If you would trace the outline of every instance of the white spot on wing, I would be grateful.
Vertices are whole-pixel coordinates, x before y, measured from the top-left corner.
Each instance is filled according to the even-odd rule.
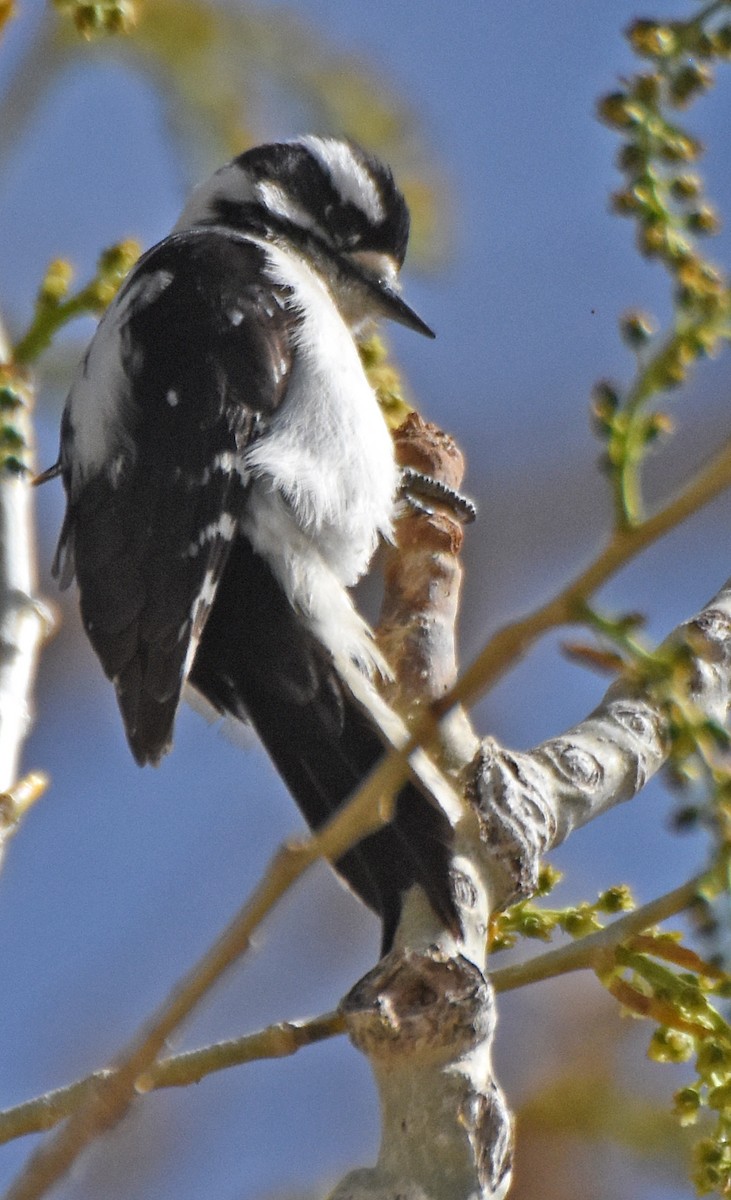
[[[190,542],[185,552],[188,557],[195,558],[203,547],[214,540],[232,541],[236,535],[238,528],[238,521],[228,513],[222,513],[219,518],[205,526],[199,533],[196,539]]]
[[[138,288],[135,292],[134,301],[135,305],[138,309],[149,305],[163,293],[173,280],[174,276],[172,271],[161,269],[149,274],[143,275],[140,279]]]
[[[174,407],[178,405],[180,398],[176,390],[171,388],[167,391],[166,399],[169,406]]]
[[[72,487],[75,491],[88,479],[106,466],[114,485],[119,480],[120,458],[133,456],[133,444],[127,432],[129,385],[127,371],[136,369],[124,341],[129,312],[150,305],[173,281],[173,273],[163,270],[148,273],[143,268],[137,275],[133,274],[102,318],[89,348],[78,370],[69,394],[67,410],[74,438],[74,471]]]
[[[354,204],[374,223],[380,223],[386,215],[377,185],[365,166],[356,158],[349,144],[333,138],[322,138],[309,135],[298,139],[299,144],[305,147],[321,165],[329,175],[332,183],[344,201]]]
[[[191,630],[190,640],[183,668],[183,679],[187,678],[194,659],[209,610],[214,601],[219,577],[218,571],[209,568],[206,572],[200,589],[191,606],[190,612]],[[183,626],[182,633],[187,627],[187,620]]]
[[[250,477],[250,473],[247,469],[244,461],[242,457],[230,451],[224,451],[215,456],[212,461],[212,466],[213,470],[218,470],[226,474],[236,474],[241,478],[242,482],[247,483]]]
[[[113,488],[117,488],[122,477],[127,461],[127,456],[124,454],[118,454],[111,462],[108,468],[108,477]]]

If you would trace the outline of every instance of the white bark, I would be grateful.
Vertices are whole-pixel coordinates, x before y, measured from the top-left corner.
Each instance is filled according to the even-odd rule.
[[[0,793],[7,793],[17,781],[23,745],[32,722],[32,692],[40,649],[51,622],[50,614],[39,602],[36,595],[35,550],[31,473],[32,458],[31,441],[32,434],[28,410],[24,402],[1,414],[3,424],[23,439],[19,455],[27,469],[20,472],[5,469],[0,472]],[[0,851],[15,822],[14,805],[0,806]],[[0,364],[8,358],[9,350],[4,331],[0,325]]]

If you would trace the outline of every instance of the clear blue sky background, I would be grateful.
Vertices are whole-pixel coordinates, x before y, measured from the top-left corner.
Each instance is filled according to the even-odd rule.
[[[290,7],[330,45],[360,57],[410,104],[428,152],[444,177],[451,256],[443,269],[427,277],[406,272],[406,295],[439,334],[434,344],[394,328],[391,339],[423,411],[455,434],[469,455],[468,489],[480,501],[480,522],[469,533],[462,647],[467,658],[498,623],[540,601],[590,556],[608,525],[609,508],[587,416],[588,391],[598,376],[627,377],[632,365],[617,336],[617,315],[631,305],[667,314],[667,287],[662,273],[633,254],[631,226],[607,214],[616,138],[593,119],[595,100],[632,63],[620,30],[639,10],[635,2],[571,0],[369,0],[368,4],[304,0]],[[16,836],[0,882],[0,1107],[69,1081],[108,1060],[233,914],[282,838],[302,828],[296,809],[258,747],[243,749],[188,710],[180,716],[175,750],[158,771],[139,772],[128,755],[111,691],[79,634],[73,599],[66,597],[63,629],[46,653],[39,683],[38,719],[25,762],[51,772],[54,788]],[[83,1161],[58,1194],[72,1200],[150,1198],[242,1200],[314,1190],[376,1153],[377,1120],[367,1068],[342,1039],[285,1060],[227,1073],[186,1092],[158,1094]],[[64,254],[88,275],[100,247],[130,234],[149,245],[167,232],[184,200],[185,176],[152,87],[120,66],[97,65],[68,72],[35,119],[29,137],[11,154],[0,182],[0,305],[16,331],[26,319],[46,261]],[[331,1008],[377,954],[377,923],[321,868],[294,892],[262,932],[256,953],[226,981],[179,1042],[186,1047]],[[627,879],[643,901],[681,882],[705,857],[702,837],[680,839],[668,833],[669,800],[653,786],[638,801],[576,836],[554,859],[569,872],[561,895],[568,901]],[[699,607],[728,575],[728,501],[723,499],[614,580],[603,599],[615,607],[646,608],[658,637]],[[525,748],[575,722],[600,699],[604,683],[564,663],[549,639],[475,713],[479,728]],[[652,494],[666,496],[726,433],[729,367],[725,359],[701,369],[678,405],[678,439],[651,464]],[[727,210],[731,184],[729,76],[690,118],[711,149],[705,164],[712,194]],[[506,998],[503,1027],[541,1063],[539,999]],[[20,16],[0,47],[0,88],[5,85],[43,13],[38,0],[19,0]],[[38,495],[43,589],[56,598],[48,570],[62,514],[61,486],[49,485]],[[606,1197],[689,1197],[684,1183],[654,1191],[645,1176],[608,1158],[614,1182]],[[303,118],[291,101],[262,106],[261,139],[303,133]],[[40,462],[54,461],[61,393],[48,389],[39,412]],[[505,1082],[516,1098],[527,1092],[532,1071],[505,1040],[498,1051]],[[13,1177],[33,1144],[28,1140],[0,1149],[0,1185]],[[726,232],[713,244],[716,257],[729,261],[731,246]],[[665,15],[686,14],[690,5],[664,0]],[[668,1102],[675,1080],[660,1077]]]

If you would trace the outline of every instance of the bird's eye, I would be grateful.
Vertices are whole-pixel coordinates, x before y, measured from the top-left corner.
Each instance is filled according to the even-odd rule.
[[[389,254],[371,250],[356,250],[349,252],[349,257],[365,272],[381,285],[393,288],[398,284],[398,267],[394,258]]]

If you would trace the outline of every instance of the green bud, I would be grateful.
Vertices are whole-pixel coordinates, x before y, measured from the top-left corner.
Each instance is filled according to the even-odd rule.
[[[725,1083],[731,1067],[731,1049],[726,1043],[711,1037],[705,1039],[699,1050],[697,1060],[698,1075],[706,1081],[715,1085]]]
[[[27,473],[28,469],[27,465],[15,455],[10,455],[3,457],[0,453],[0,469],[7,472],[12,475],[19,476]]]
[[[40,303],[50,305],[58,304],[66,295],[73,276],[73,269],[70,263],[62,259],[51,261],[41,285],[38,298]]]
[[[693,199],[700,195],[702,188],[702,182],[698,177],[689,173],[685,173],[676,177],[672,182],[670,191],[675,199],[683,201]]]
[[[647,1053],[651,1060],[662,1063],[679,1063],[687,1061],[692,1057],[695,1047],[695,1040],[689,1035],[677,1030],[664,1027],[660,1027],[654,1033],[650,1041]]]
[[[688,162],[696,160],[702,153],[703,147],[700,141],[679,130],[668,130],[661,138],[659,148],[659,156],[669,162]]]
[[[674,428],[674,422],[668,413],[656,412],[649,415],[644,424],[643,433],[643,439],[645,444],[650,444],[656,441],[661,437],[672,433]]]
[[[635,52],[642,57],[656,58],[669,56],[677,52],[677,41],[672,29],[668,26],[649,20],[638,19],[631,24],[626,31],[626,36]]]
[[[648,161],[648,153],[643,147],[634,142],[629,142],[622,145],[618,153],[618,164],[620,169],[625,172],[635,175],[643,173],[646,170]]]
[[[681,49],[686,53],[701,58],[707,59],[713,57],[714,47],[712,37],[700,25],[690,22],[679,27],[680,33],[679,40],[682,44]]]
[[[731,57],[731,24],[726,23],[715,30],[711,37],[714,51],[719,57],[726,58]]]
[[[601,926],[594,912],[586,904],[573,909],[568,910],[560,917],[560,926],[571,936],[578,939],[598,930]]]
[[[627,885],[621,884],[608,889],[599,896],[597,906],[599,910],[608,914],[615,914],[619,912],[632,910],[636,905],[630,889]]]
[[[643,255],[650,257],[656,257],[664,253],[667,248],[667,234],[666,227],[662,222],[655,220],[641,224],[637,232],[638,247]]]
[[[674,1099],[674,1111],[682,1126],[695,1123],[699,1110],[702,1105],[702,1099],[698,1087],[687,1086],[676,1092]]]
[[[554,890],[563,877],[563,873],[559,870],[550,864],[542,864],[539,872],[536,891],[536,895],[545,896]]]
[[[613,193],[610,198],[610,205],[611,209],[616,215],[625,216],[633,216],[640,212],[643,207],[636,194],[634,189],[624,189]]]
[[[111,273],[125,275],[137,260],[141,251],[140,244],[133,239],[128,239],[105,249],[101,254],[98,263],[98,273],[107,275]]]
[[[88,41],[97,36],[103,31],[104,19],[103,6],[99,4],[86,3],[77,4],[73,10],[73,18],[75,26],[80,35]]]
[[[678,107],[684,107],[697,95],[711,86],[713,82],[713,74],[710,68],[699,63],[687,63],[676,71],[670,79],[669,88],[669,94],[671,102]]]
[[[700,817],[700,811],[697,806],[692,805],[688,805],[676,811],[672,819],[673,828],[680,833],[693,830],[697,827]]]
[[[605,123],[614,128],[624,129],[633,127],[640,123],[642,115],[626,93],[620,92],[614,92],[603,97],[598,101],[597,110],[599,118]]]
[[[551,922],[537,912],[532,912],[525,915],[520,924],[520,932],[525,936],[532,939],[549,940],[550,936]]]
[[[644,346],[650,339],[657,329],[657,325],[653,317],[639,310],[631,310],[620,316],[620,334],[627,345],[634,349]]]
[[[721,225],[719,217],[710,205],[704,204],[694,211],[688,214],[686,218],[687,227],[694,233],[709,235],[718,233],[720,229]]]
[[[696,1144],[695,1151],[695,1155],[698,1161],[704,1165],[718,1165],[722,1162],[724,1155],[724,1150],[713,1138],[705,1138]]]
[[[654,72],[653,74],[643,74],[636,76],[633,82],[633,96],[643,104],[651,107],[655,107],[660,99],[662,83],[661,77]]]
[[[25,449],[27,446],[26,440],[14,426],[8,425],[0,427],[0,444],[3,449],[16,451]]]
[[[8,385],[0,386],[0,410],[8,411],[23,406],[24,402],[22,396],[15,389]]]
[[[678,1004],[686,1014],[693,1017],[707,1010],[707,1002],[701,990],[695,982],[693,982],[682,988],[678,997]]]
[[[120,34],[124,35],[131,33],[137,22],[137,14],[135,5],[129,0],[118,0],[109,6],[105,19],[105,31],[113,35]]]
[[[602,413],[611,414],[615,413],[620,406],[621,402],[621,396],[616,386],[607,380],[602,380],[597,382],[592,392],[592,399],[594,404],[601,409]]]
[[[496,953],[513,947],[516,941],[515,937],[507,935],[499,935],[494,938],[491,943],[490,948],[490,953]]]
[[[731,1083],[727,1083],[709,1090],[708,1097],[708,1106],[716,1110],[725,1110],[731,1108]]]
[[[621,401],[618,391],[607,381],[601,381],[595,385],[592,392],[591,403],[591,413],[592,423],[596,433],[601,437],[605,437],[612,433],[615,426],[616,415],[619,409]]]

